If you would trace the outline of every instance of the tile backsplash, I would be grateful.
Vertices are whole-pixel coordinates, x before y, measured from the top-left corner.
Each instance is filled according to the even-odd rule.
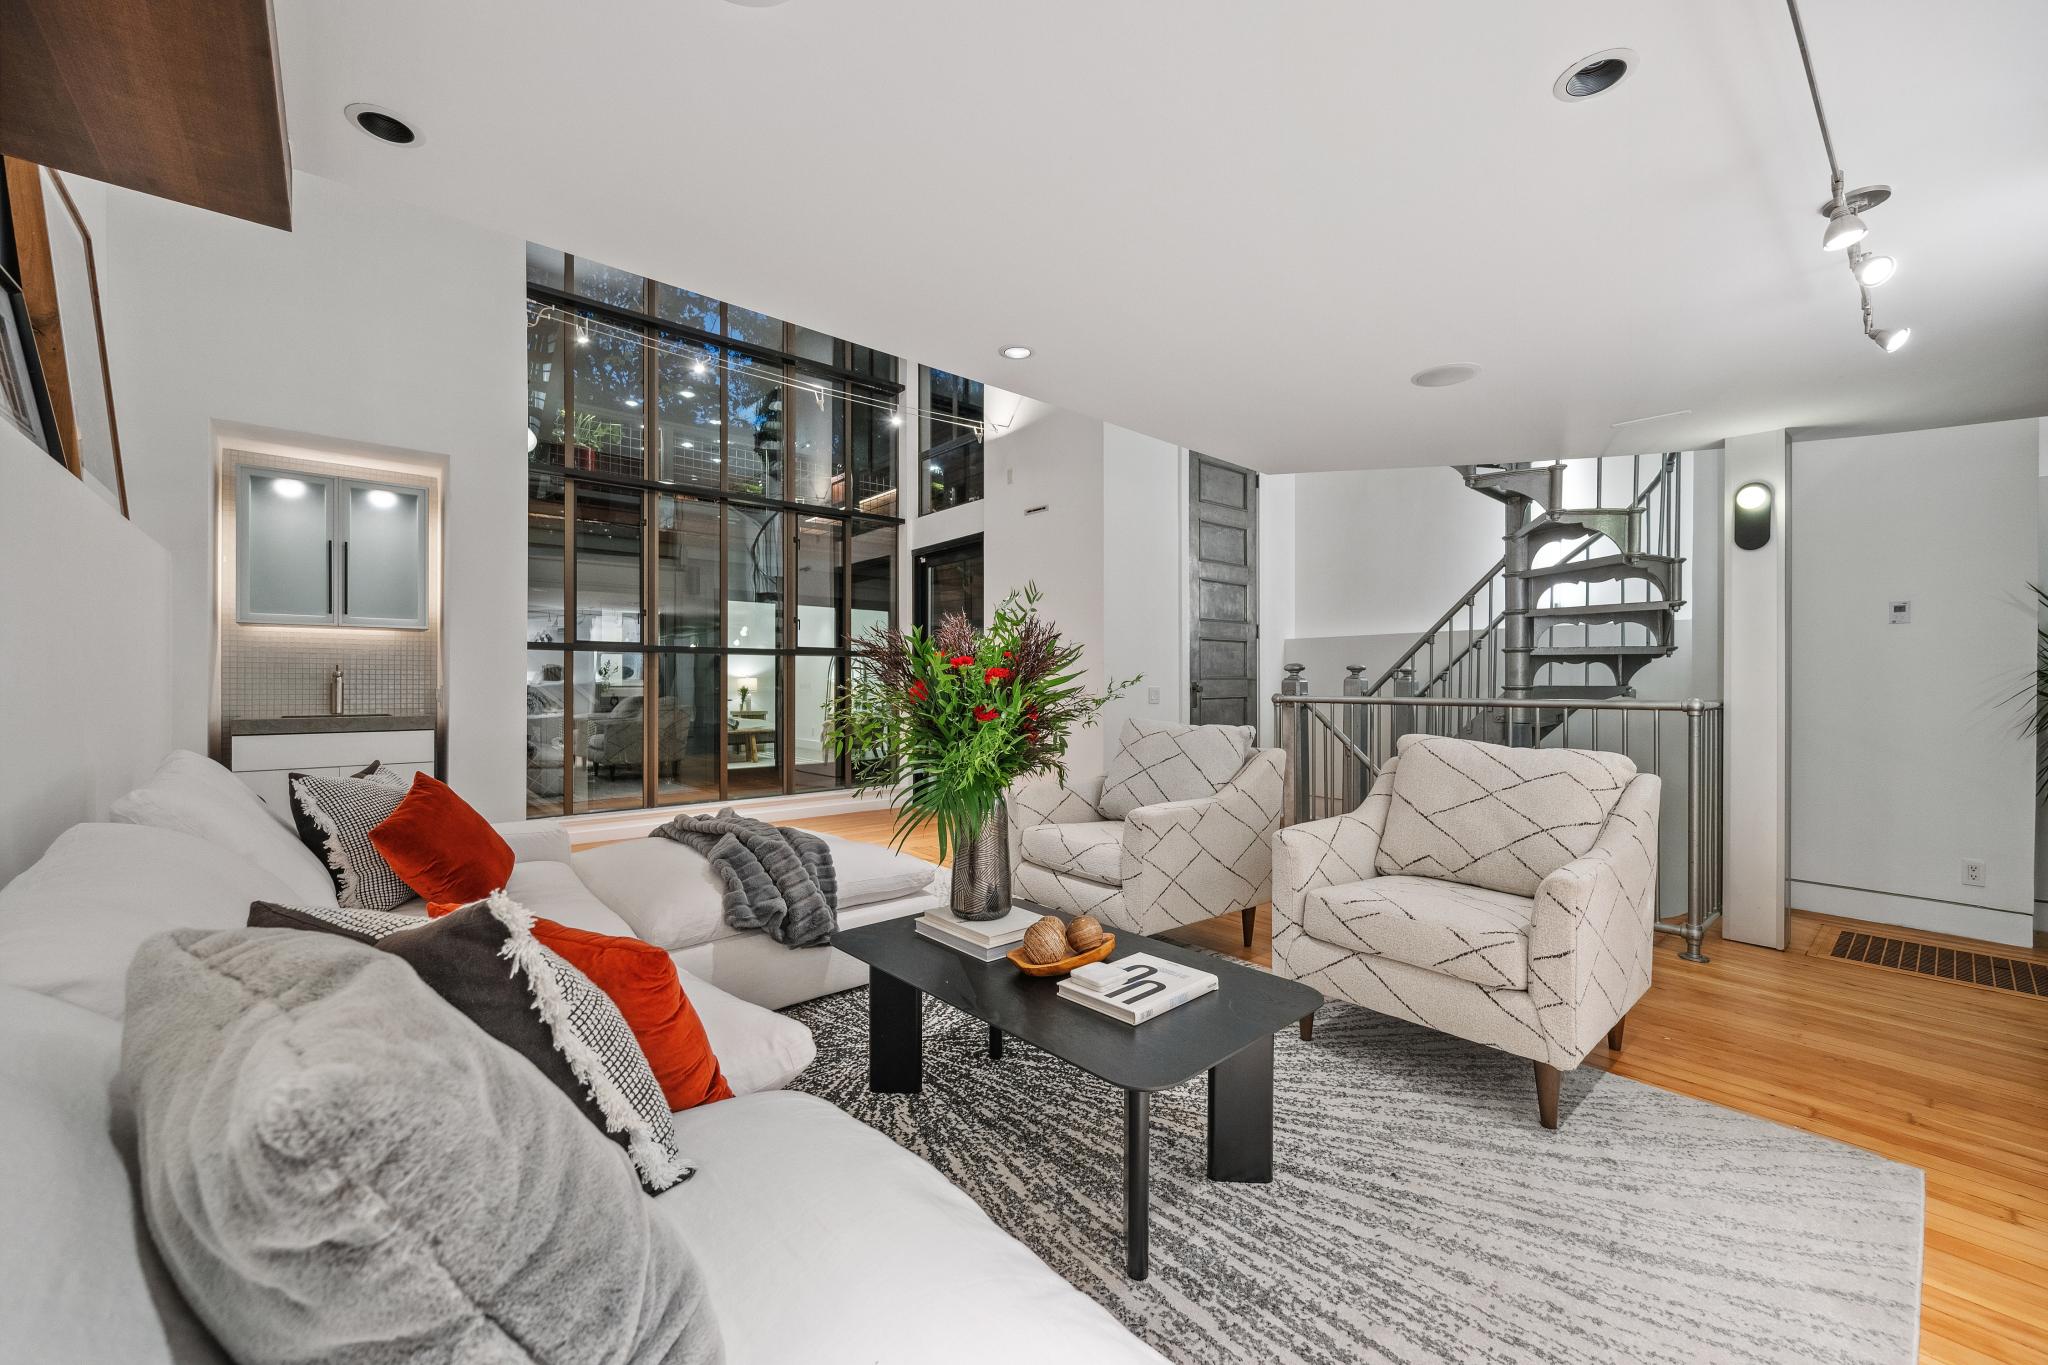
[[[250,625],[237,622],[233,603],[236,470],[245,465],[328,476],[393,479],[392,469],[229,449],[224,451],[219,492],[223,582],[228,585],[220,610],[220,685],[222,730],[237,719],[327,714],[333,670],[339,664],[345,676],[345,711],[426,716],[435,713],[439,683],[440,629],[438,595],[430,600],[428,629],[423,631],[321,626]],[[428,524],[438,528],[440,490],[437,481],[424,471],[403,481],[430,483]]]

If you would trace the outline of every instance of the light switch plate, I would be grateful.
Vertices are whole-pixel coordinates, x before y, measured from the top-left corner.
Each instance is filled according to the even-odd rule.
[[[1888,623],[1894,625],[1911,624],[1911,602],[1907,600],[1896,600],[1889,603]]]
[[[1161,703],[1162,696],[1161,689],[1155,685],[1147,688],[1147,697],[1148,705],[1156,706]]]

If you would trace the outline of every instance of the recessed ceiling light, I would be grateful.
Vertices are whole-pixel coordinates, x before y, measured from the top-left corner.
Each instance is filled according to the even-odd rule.
[[[1479,373],[1479,368],[1475,363],[1455,362],[1426,368],[1411,376],[1411,383],[1420,387],[1432,388],[1453,386],[1469,381]]]
[[[1614,48],[1591,54],[1566,69],[1553,84],[1553,95],[1561,101],[1578,102],[1606,92],[1621,82],[1633,68],[1637,60],[1635,52],[1624,48]]]
[[[390,110],[369,103],[355,103],[347,106],[344,111],[345,117],[366,134],[388,144],[399,146],[418,146],[421,139],[416,129]]]
[[[1031,347],[1019,345],[1010,345],[1000,348],[999,353],[1003,358],[1014,360],[1022,360],[1030,357],[1033,353]]]

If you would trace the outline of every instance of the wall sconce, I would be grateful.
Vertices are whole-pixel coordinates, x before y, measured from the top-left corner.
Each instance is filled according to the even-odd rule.
[[[1770,484],[1753,480],[1738,487],[1733,497],[1732,526],[1734,543],[1739,549],[1754,550],[1764,547],[1771,539],[1775,494]]]

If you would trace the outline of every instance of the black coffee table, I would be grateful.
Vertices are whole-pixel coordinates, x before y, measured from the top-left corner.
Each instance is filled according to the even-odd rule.
[[[1112,961],[1141,951],[1216,974],[1218,990],[1133,1027],[1058,997],[1056,979],[1026,977],[1006,959],[984,964],[915,933],[911,916],[845,930],[832,938],[833,946],[870,966],[870,1086],[877,1093],[919,1094],[923,1079],[922,995],[930,995],[990,1025],[989,1057],[1000,1060],[1004,1035],[1015,1036],[1125,1091],[1125,1206],[1127,1274],[1141,1280],[1148,1274],[1150,1095],[1208,1072],[1207,1174],[1212,1181],[1267,1182],[1272,1178],[1273,1034],[1314,1012],[1323,996],[1306,985],[1156,939],[1117,929]]]

